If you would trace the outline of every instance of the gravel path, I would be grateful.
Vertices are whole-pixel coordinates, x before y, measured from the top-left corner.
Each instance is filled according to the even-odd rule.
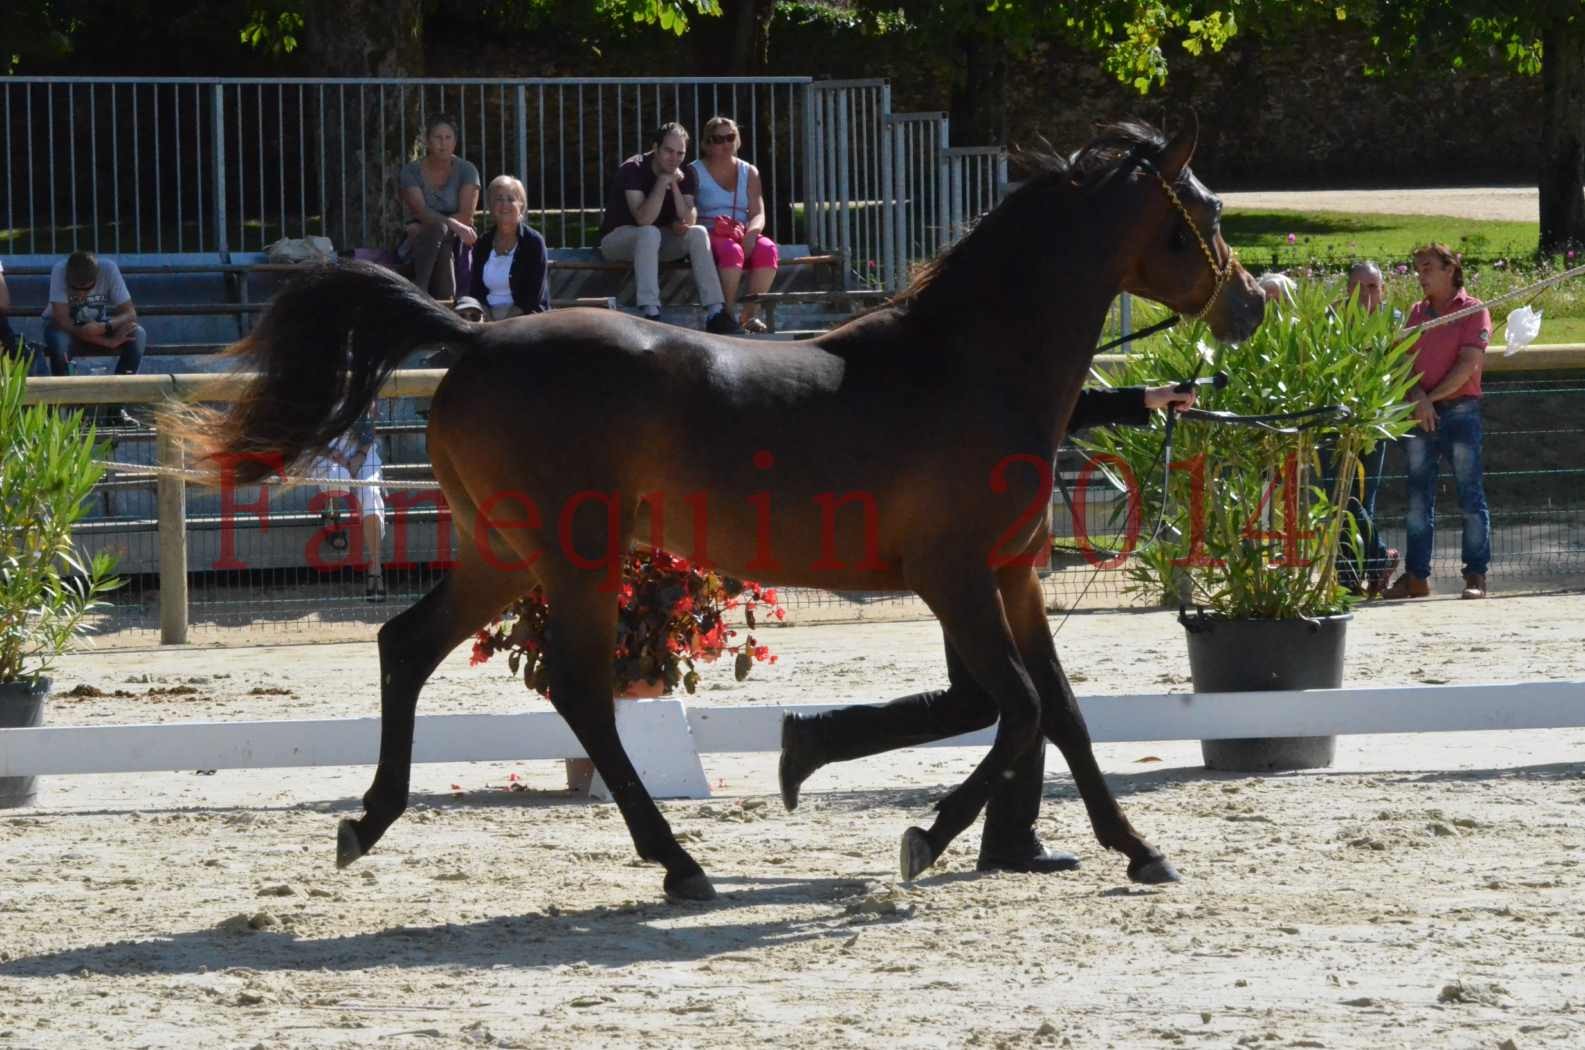
[[[1333,211],[1372,213],[1452,216],[1462,218],[1538,222],[1538,189],[1530,187],[1475,187],[1399,189],[1230,192],[1220,194],[1226,208],[1245,211],[1258,210]]]

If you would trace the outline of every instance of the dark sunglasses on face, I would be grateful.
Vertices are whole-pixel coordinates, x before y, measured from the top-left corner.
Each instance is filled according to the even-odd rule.
[[[84,285],[78,285],[74,284],[68,285],[71,291],[85,294],[93,292],[97,282]]]
[[[734,142],[736,138],[735,134],[718,134],[709,137],[709,141],[713,144],[725,144]]]

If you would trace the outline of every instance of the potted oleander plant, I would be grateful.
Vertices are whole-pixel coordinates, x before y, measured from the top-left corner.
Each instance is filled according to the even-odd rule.
[[[27,366],[0,354],[0,729],[42,725],[53,661],[78,643],[103,595],[120,584],[113,576],[115,558],[106,552],[85,560],[72,543],[72,527],[86,514],[89,494],[104,471],[97,463],[94,430],[84,427],[81,410],[64,414],[51,406],[25,404]],[[36,777],[0,777],[0,809],[32,804],[37,794]]]
[[[1391,311],[1365,312],[1355,302],[1331,303],[1319,282],[1303,289],[1294,304],[1270,308],[1265,323],[1242,345],[1214,344],[1202,325],[1181,325],[1129,355],[1110,379],[1121,386],[1225,371],[1230,380],[1224,389],[1201,387],[1200,408],[1249,416],[1267,416],[1337,406],[1341,411],[1273,421],[1265,427],[1180,420],[1172,435],[1170,471],[1164,468],[1164,428],[1103,428],[1086,433],[1082,445],[1131,495],[1119,512],[1133,522],[1126,569],[1132,589],[1180,609],[1196,692],[1341,687],[1346,629],[1357,597],[1339,582],[1338,564],[1354,558],[1358,577],[1365,577],[1359,524],[1348,510],[1349,497],[1363,486],[1362,457],[1381,441],[1395,440],[1414,425],[1405,396],[1414,382],[1409,355],[1413,337],[1399,341]],[[1202,752],[1209,767],[1250,771],[1330,765],[1336,738],[1322,737],[1202,741]]]

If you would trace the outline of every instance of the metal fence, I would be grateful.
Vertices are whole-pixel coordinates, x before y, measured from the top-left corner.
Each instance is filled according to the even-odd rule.
[[[556,248],[594,246],[610,178],[622,159],[646,149],[655,126],[676,119],[696,131],[715,113],[732,115],[743,129],[743,156],[757,164],[764,180],[771,237],[840,253],[848,260],[844,286],[901,288],[914,265],[945,247],[1007,192],[1007,156],[1000,148],[952,148],[945,114],[892,114],[889,85],[881,80],[813,82],[810,78],[350,79],[16,78],[0,84],[0,121],[4,128],[4,253],[56,256],[81,247],[114,254],[184,255],[256,252],[283,236],[326,235],[339,247],[390,247],[401,229],[397,182],[400,165],[419,154],[426,119],[443,111],[459,123],[459,154],[477,165],[485,182],[499,173],[517,174],[528,188],[529,218]]]
[[[594,245],[609,178],[623,159],[646,149],[657,125],[677,119],[695,131],[717,112],[736,117],[743,130],[743,155],[760,166],[765,182],[771,237],[800,240],[808,77],[721,78],[441,79],[172,79],[8,77],[0,89],[4,136],[6,252],[55,255],[82,247],[113,253],[252,252],[282,236],[328,235],[338,247],[387,246],[396,234],[397,172],[419,150],[426,118],[444,111],[460,125],[459,154],[477,165],[485,182],[499,173],[516,174],[529,186],[530,217],[555,247]]]

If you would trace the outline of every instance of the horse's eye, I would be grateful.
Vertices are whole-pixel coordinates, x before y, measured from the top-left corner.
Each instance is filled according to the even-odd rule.
[[[1175,252],[1180,252],[1186,250],[1188,246],[1188,235],[1186,230],[1180,225],[1174,231],[1171,236],[1169,244],[1171,250]]]

